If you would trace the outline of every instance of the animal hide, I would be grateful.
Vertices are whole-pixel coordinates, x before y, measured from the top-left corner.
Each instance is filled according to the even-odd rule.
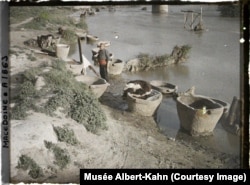
[[[47,48],[51,46],[55,46],[59,40],[61,38],[55,38],[53,35],[49,34],[47,35],[45,35],[37,36],[37,40],[38,46],[42,48],[42,49]]]
[[[130,93],[135,97],[137,97],[143,99],[147,99],[151,93],[152,92],[152,88],[150,84],[148,82],[141,80],[132,80],[134,81],[129,81],[126,85],[123,91],[123,98],[126,98],[128,93]]]

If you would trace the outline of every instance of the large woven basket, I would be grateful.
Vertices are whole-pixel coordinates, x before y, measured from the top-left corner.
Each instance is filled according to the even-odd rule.
[[[192,135],[194,136],[203,135],[209,135],[213,133],[213,131],[222,115],[224,111],[224,107],[211,99],[201,96],[196,95],[192,95],[188,96],[184,95],[183,96],[179,96],[177,99],[177,112],[180,120],[181,128],[182,128],[187,131]]]
[[[144,116],[152,116],[155,112],[159,106],[161,102],[163,97],[161,92],[157,91],[158,90],[153,90],[150,97],[146,99],[142,99],[135,97],[130,93],[128,93],[127,101],[128,103],[128,109],[129,111],[137,113]]]
[[[77,80],[82,82],[89,86],[89,87],[93,92],[96,96],[97,98],[101,97],[106,90],[107,88],[110,84],[105,81],[107,80],[93,76],[84,76],[80,75],[82,76],[77,76],[76,79]]]
[[[152,87],[153,88],[159,91],[164,94],[171,94],[177,91],[178,90],[178,86],[175,85],[164,81],[158,80],[154,80],[150,81],[150,83]]]
[[[70,46],[65,44],[57,44],[56,47],[56,56],[61,59],[63,60],[67,60],[69,51],[70,50]]]
[[[112,60],[108,62],[108,66],[107,70],[109,74],[113,75],[117,75],[121,74],[124,68],[124,64],[125,64],[122,60],[118,59],[112,59]]]

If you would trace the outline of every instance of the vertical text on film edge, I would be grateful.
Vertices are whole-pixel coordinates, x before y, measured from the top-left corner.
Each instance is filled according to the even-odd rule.
[[[8,115],[8,56],[3,56],[1,59],[1,74],[2,82],[1,86],[2,90],[2,111],[2,147],[5,148],[9,148],[9,140]]]
[[[206,181],[210,182],[217,181],[226,181],[239,182],[237,181],[246,182],[247,178],[245,173],[231,175],[233,174],[222,174],[218,173],[214,174],[198,174],[200,173],[192,174],[183,174],[177,173],[165,174],[155,173],[157,174],[147,173],[140,173],[136,175],[135,174],[121,173],[116,173],[115,175],[106,173],[100,174],[94,174],[87,172],[89,173],[83,173],[81,177],[83,181],[90,181],[115,180],[122,180],[126,181],[133,180],[138,181],[136,180],[155,181],[169,181],[173,182],[178,181]]]

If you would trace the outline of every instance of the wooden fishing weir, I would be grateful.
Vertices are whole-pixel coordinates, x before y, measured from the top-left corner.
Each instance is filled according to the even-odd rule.
[[[201,6],[201,11],[199,12],[195,12],[191,10],[181,10],[181,12],[184,12],[184,28],[197,31],[197,30],[201,30],[203,29],[202,22],[203,22],[202,17],[202,8]],[[199,22],[195,25],[195,22],[196,24],[198,18],[199,18]]]

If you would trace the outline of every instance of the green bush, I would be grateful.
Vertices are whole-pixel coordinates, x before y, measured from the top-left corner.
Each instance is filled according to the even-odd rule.
[[[80,22],[76,24],[76,27],[79,28],[86,30],[88,29],[87,23],[82,19],[80,19]]]
[[[45,147],[49,150],[53,152],[55,159],[54,163],[58,166],[61,168],[59,169],[63,169],[70,163],[71,159],[70,156],[66,150],[59,147],[55,144],[51,142],[45,141],[44,140]]]
[[[100,104],[99,103],[93,95],[89,93],[86,93],[86,91],[79,91],[75,94],[73,103],[71,105],[69,116],[76,121],[84,125],[88,131],[93,132],[91,133],[96,133],[100,130],[107,129],[106,120],[106,116],[100,108]]]
[[[62,35],[62,38],[68,42],[69,43],[76,42],[77,41],[77,37],[74,31],[70,29],[66,29],[66,31],[65,29]]]
[[[26,155],[21,155],[19,158],[18,164],[16,168],[26,170],[24,171],[29,170],[28,174],[34,179],[41,177],[43,177],[44,176],[42,168],[31,158]]]
[[[167,54],[165,54],[157,56],[152,56],[146,53],[141,53],[137,55],[137,57],[139,60],[139,65],[138,63],[139,70],[143,71],[148,70],[154,68],[165,66],[175,63],[181,62],[186,60],[189,56],[188,55],[191,49],[191,46],[189,45],[185,45],[181,46],[175,46],[173,50],[171,55]]]
[[[31,81],[24,81],[24,83],[22,83],[22,87],[21,85],[19,93],[19,98],[23,100],[27,99],[31,99],[34,95],[35,93],[36,95],[36,91],[34,86]]]
[[[148,54],[144,53],[140,53],[137,57],[139,58],[140,64],[139,62],[139,67],[143,70],[144,70],[148,67],[149,67],[153,60],[153,57]]]
[[[106,116],[102,110],[101,110],[99,102],[95,95],[90,91],[86,85],[82,83],[75,80],[73,74],[66,70],[65,63],[58,61],[53,64],[53,70],[50,71],[49,74],[44,74],[44,79],[45,77],[47,83],[53,90],[54,96],[50,98],[46,105],[45,104],[45,109],[50,116],[58,107],[63,107],[65,111],[70,117],[79,123],[83,124],[89,132],[97,133],[101,129],[106,129]]]
[[[34,68],[24,71],[23,75],[22,73],[22,78],[24,82],[27,81],[29,81],[33,84],[35,84],[37,77],[41,71],[41,69],[39,68]]]
[[[190,52],[191,48],[191,46],[189,45],[184,45],[180,48],[182,49],[183,56],[187,57]]]
[[[156,56],[153,61],[153,64],[157,65],[158,64],[163,64],[161,66],[168,64],[166,63],[169,59],[170,55],[169,54],[165,54],[165,55]]]
[[[15,98],[14,96],[13,99],[17,105],[12,108],[10,116],[11,116],[11,119],[15,119],[19,120],[24,119],[28,116],[27,111],[32,109],[36,109],[35,102],[35,98],[36,100],[39,96],[39,92],[35,88],[35,84],[37,77],[41,71],[41,69],[39,68],[35,68],[27,70],[20,75],[22,80],[21,79],[22,82],[21,83],[17,85],[18,94]]]
[[[16,105],[12,108],[11,113],[11,119],[25,119],[27,115],[27,110],[32,110],[42,112],[47,114],[53,116],[58,107],[62,107],[64,112],[70,117],[79,123],[84,125],[90,132],[97,133],[101,129],[106,129],[106,115],[102,110],[99,102],[95,95],[90,91],[88,87],[84,84],[75,80],[73,73],[66,69],[65,62],[60,60],[52,61],[52,69],[47,72],[41,72],[43,68],[49,64],[43,64],[43,67],[36,68],[25,71],[22,76],[23,78],[23,83],[19,83],[18,90],[20,92],[17,97],[14,98]],[[44,79],[46,84],[41,90],[37,91],[34,86],[36,82],[37,76],[42,76]],[[38,107],[35,103],[44,98],[47,97],[47,101]]]
[[[54,127],[54,130],[56,134],[59,141],[64,142],[65,142],[72,145],[76,145],[78,142],[75,136],[74,131],[69,129],[66,127]]]
[[[48,11],[44,11],[40,13],[38,17],[38,19],[46,21],[49,21],[51,18],[51,16]]]
[[[24,119],[28,116],[27,111],[33,108],[34,108],[34,98],[36,97],[37,93],[35,89],[33,83],[32,85],[31,81],[25,81],[24,83],[20,84],[19,91],[19,93],[17,97],[15,97],[17,105],[12,109],[11,114],[11,119],[15,119],[19,120]]]

